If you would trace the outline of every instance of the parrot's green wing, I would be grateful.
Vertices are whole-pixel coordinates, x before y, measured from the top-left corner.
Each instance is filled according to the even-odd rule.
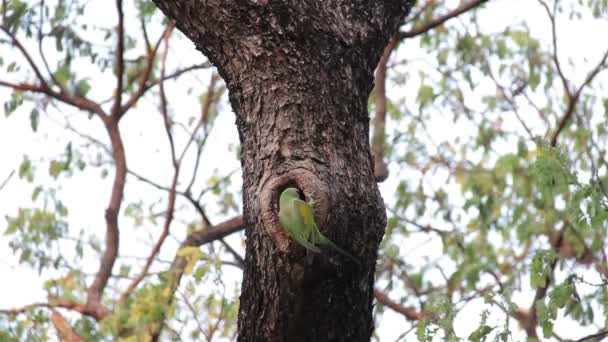
[[[279,211],[279,220],[282,226],[287,232],[290,237],[305,248],[314,252],[320,253],[321,251],[319,248],[309,242],[310,236],[310,230],[305,223],[310,220],[303,216],[299,209],[297,202],[303,202],[295,197],[293,198],[285,199],[282,204]]]

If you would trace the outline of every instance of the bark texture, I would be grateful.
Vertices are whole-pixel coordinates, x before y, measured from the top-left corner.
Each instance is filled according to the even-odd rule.
[[[373,73],[384,47],[411,6],[410,0],[359,0],[287,1],[153,0],[218,68],[228,87],[241,142],[243,177],[243,198],[247,240],[246,263],[240,301],[239,324],[239,341],[369,341],[373,330],[372,308],[374,273],[378,245],[384,233],[386,218],[383,202],[375,182],[369,144],[368,96],[373,86]],[[297,186],[307,197],[315,199],[316,219],[325,235],[361,260],[361,267],[330,251],[313,257],[287,238],[278,224],[278,195],[286,186]]]

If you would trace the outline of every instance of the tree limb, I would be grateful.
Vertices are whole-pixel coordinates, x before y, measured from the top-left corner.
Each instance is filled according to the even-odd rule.
[[[561,133],[567,124],[574,113],[576,105],[579,99],[581,94],[585,87],[589,86],[594,79],[606,66],[608,59],[608,50],[606,50],[603,56],[596,66],[595,66],[587,76],[585,80],[576,91],[573,95],[568,94],[568,106],[563,116],[559,122],[556,130],[552,136],[551,141],[551,146],[556,146],[558,137]]]
[[[460,15],[488,1],[489,0],[471,0],[467,2],[462,2],[460,6],[453,10],[439,17],[433,19],[422,26],[411,30],[406,32],[399,32],[398,36],[400,40],[402,39],[411,38],[421,34],[423,34],[441,25],[447,21]]]
[[[608,330],[602,330],[598,332],[581,338],[574,341],[572,342],[579,342],[594,341],[598,342],[602,341],[603,338],[608,336]]]
[[[118,35],[115,55],[116,71],[116,88],[114,92],[114,100],[110,115],[119,116],[119,112],[122,104],[123,83],[124,65],[124,17],[122,0],[116,0],[116,5],[118,16],[118,20],[117,35]]]
[[[428,314],[421,312],[417,311],[413,308],[404,306],[393,301],[386,295],[378,290],[379,289],[374,289],[374,296],[377,301],[382,304],[390,308],[396,312],[401,314],[408,320],[413,321],[417,321],[422,320],[428,317]]]
[[[11,179],[15,172],[15,170],[12,170],[6,178],[0,185],[0,191],[4,188],[9,181]]]
[[[77,333],[76,333],[72,327],[63,316],[57,310],[52,310],[51,319],[56,330],[57,330],[57,334],[61,341],[68,342],[84,342],[85,340]]]
[[[160,45],[161,40],[167,35],[171,33],[175,24],[171,21],[170,21],[152,49],[146,48],[147,53],[146,56],[147,63],[139,79],[138,85],[138,89],[134,92],[124,105],[122,105],[118,113],[119,117],[123,115],[132,107],[134,106],[150,87],[145,87],[150,77],[156,54]]]
[[[122,203],[124,192],[127,169],[125,153],[123,144],[118,124],[119,116],[110,116],[106,128],[110,138],[115,166],[115,173],[110,202],[105,212],[106,228],[106,241],[104,253],[98,271],[94,280],[87,292],[87,305],[99,305],[103,291],[111,274],[114,263],[118,254],[119,242],[119,235],[118,216]]]
[[[373,134],[371,148],[373,156],[374,166],[374,173],[376,182],[383,182],[388,176],[388,170],[387,165],[384,159],[385,126],[386,126],[386,75],[387,63],[393,50],[398,42],[398,37],[396,33],[385,48],[376,69],[376,85],[374,89],[375,103],[375,112]]]

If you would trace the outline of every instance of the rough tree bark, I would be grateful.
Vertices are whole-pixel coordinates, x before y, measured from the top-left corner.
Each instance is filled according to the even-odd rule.
[[[153,0],[156,4],[195,44],[216,66],[227,84],[241,142],[243,177],[243,198],[247,240],[246,263],[241,293],[238,332],[240,341],[369,341],[373,330],[372,309],[374,275],[378,244],[383,236],[386,220],[383,202],[374,179],[369,143],[368,96],[373,86],[373,72],[384,47],[412,5],[411,0],[282,0],[206,0]],[[314,198],[317,220],[324,234],[362,261],[361,267],[329,251],[311,258],[282,232],[277,219],[278,193],[287,186],[296,186],[309,198]]]

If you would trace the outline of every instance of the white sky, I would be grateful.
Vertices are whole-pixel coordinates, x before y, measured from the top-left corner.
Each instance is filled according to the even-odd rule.
[[[76,136],[66,132],[61,126],[62,115],[51,109],[49,116],[60,123],[53,123],[48,115],[43,115],[38,134],[32,134],[29,121],[29,110],[23,108],[8,118],[0,117],[0,183],[13,170],[17,171],[25,153],[34,161],[61,153],[68,139],[79,141]],[[159,113],[149,101],[144,101],[136,110],[125,117],[121,124],[129,168],[163,184],[169,184],[172,174],[168,158],[168,149]],[[105,179],[100,179],[100,168],[89,168],[82,172],[78,172],[70,179],[61,179],[60,197],[70,210],[69,223],[77,231],[84,227],[88,232],[95,232],[103,242],[105,227],[103,215],[109,196],[112,173]],[[584,78],[590,65],[594,65],[608,44],[598,44],[596,39],[581,40],[581,37],[592,37],[608,30],[608,24],[590,20],[581,20],[558,26],[560,59],[572,58],[575,68],[564,62],[567,75],[578,82]],[[45,300],[41,277],[35,272],[19,265],[8,247],[8,239],[0,234],[0,275],[12,281],[0,281],[0,308],[16,307]],[[479,13],[480,27],[488,31],[500,31],[516,22],[523,21],[529,26],[532,34],[548,44],[550,36],[548,20],[541,6],[533,0],[495,0],[489,2],[486,9]],[[230,143],[236,145],[238,138],[233,115],[224,100],[224,106],[204,153],[199,171],[203,183],[217,167],[221,176],[241,166],[233,156],[237,153],[227,147]],[[15,176],[0,192],[0,217],[15,215],[19,207],[33,206],[30,200],[32,187]],[[198,115],[198,97],[184,95],[183,86],[191,86],[198,91],[206,88],[209,73],[199,73],[200,81],[192,77],[180,79],[179,85],[168,89],[170,98],[182,115]],[[149,242],[143,241],[142,229],[149,229],[156,236],[161,225],[145,225],[133,231],[122,229],[121,255],[147,254]],[[387,309],[377,327],[377,333],[381,341],[393,341],[412,326],[402,316]],[[473,301],[465,307],[457,317],[455,325],[457,335],[464,338],[476,327],[483,305],[478,301]],[[179,60],[182,65],[198,63],[204,60],[189,42],[173,40],[169,60]],[[73,125],[105,142],[108,142],[99,120],[88,121],[82,114],[73,110],[69,112]],[[158,198],[159,193],[150,187],[131,178],[127,185],[123,212],[128,202],[146,197]],[[92,24],[114,17],[114,8],[103,1],[92,1],[89,10],[97,15],[91,17]],[[463,132],[439,121],[428,124],[439,139],[450,139]],[[379,186],[385,199],[389,203],[399,179],[391,177]],[[399,54],[407,53],[408,57],[425,56],[412,40],[400,47]],[[583,333],[576,324],[555,327],[562,336],[578,337]],[[427,245],[411,253],[407,258],[419,258],[423,263],[430,250],[441,250],[441,246]],[[228,266],[225,270],[226,282],[234,284],[240,280],[241,275]],[[417,89],[403,89],[393,87],[388,90],[396,95],[405,93],[406,98],[415,99]],[[36,185],[52,181],[45,169],[36,174]],[[172,239],[162,253],[169,260],[178,244]],[[228,217],[218,213],[218,208],[210,207],[211,220],[216,223]],[[502,325],[504,314],[490,316],[489,325]],[[109,86],[93,89],[92,94],[104,94],[113,87],[111,82]],[[529,295],[514,299],[525,307],[530,303]],[[240,246],[240,235],[228,238],[232,246]],[[88,264],[89,271],[94,272],[98,267],[96,261]],[[4,88],[0,88],[0,98],[5,98],[10,93]],[[12,53],[4,50],[8,45],[0,45],[0,55]],[[123,227],[130,227],[132,222],[122,217]],[[518,125],[512,117],[504,125]],[[234,189],[240,189],[240,178],[239,182],[230,186]],[[408,240],[408,244],[413,245],[425,242]],[[415,335],[411,332],[406,340],[415,340]],[[518,332],[513,338],[519,340],[524,336]],[[178,231],[179,223],[175,222],[173,232]],[[456,6],[459,1],[449,1],[451,6]],[[183,145],[183,141],[178,141],[178,152]],[[186,166],[182,169],[188,174],[190,169]],[[37,166],[43,170],[48,163]],[[0,224],[0,231],[4,231],[4,224]]]

